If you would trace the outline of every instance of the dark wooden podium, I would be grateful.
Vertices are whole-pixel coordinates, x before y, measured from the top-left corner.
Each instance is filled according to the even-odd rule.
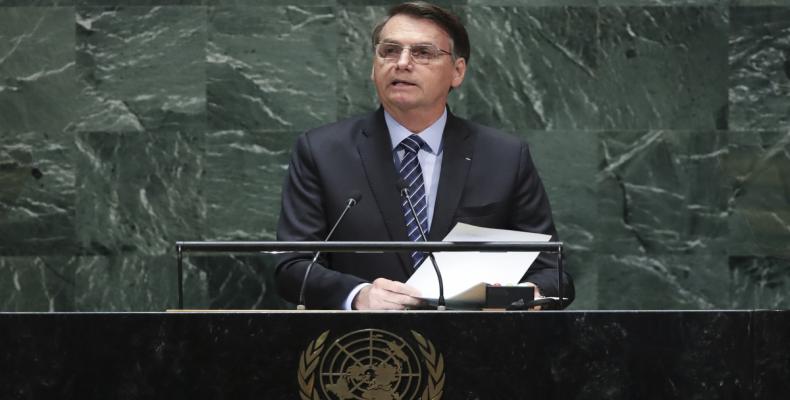
[[[0,398],[7,399],[360,399],[364,398],[521,399],[783,399],[790,393],[790,311],[639,312],[337,312],[265,312],[0,314]]]

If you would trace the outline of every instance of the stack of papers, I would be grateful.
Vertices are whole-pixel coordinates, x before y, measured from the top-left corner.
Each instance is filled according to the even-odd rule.
[[[447,252],[434,254],[443,278],[445,299],[448,306],[459,308],[470,307],[479,307],[485,303],[485,284],[517,285],[538,256],[540,252]],[[458,223],[443,240],[450,242],[490,242],[494,241],[513,242],[546,242],[550,240],[550,235],[508,230],[487,228]],[[430,260],[426,258],[406,283],[420,291],[423,299],[434,304],[439,296],[438,280]]]

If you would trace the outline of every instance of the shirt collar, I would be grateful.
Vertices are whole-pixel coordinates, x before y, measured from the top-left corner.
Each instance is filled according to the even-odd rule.
[[[437,156],[441,150],[441,146],[443,134],[447,119],[447,112],[446,108],[440,118],[424,130],[418,133],[423,140],[428,145],[429,149],[423,149]],[[401,141],[413,133],[399,123],[385,110],[384,114],[391,140],[393,151]]]

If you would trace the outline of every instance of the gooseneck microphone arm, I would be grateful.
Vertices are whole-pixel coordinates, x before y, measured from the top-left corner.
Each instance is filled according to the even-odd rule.
[[[358,204],[361,198],[361,193],[358,191],[352,191],[346,203],[346,206],[326,237],[324,241],[329,241],[334,232],[349,210],[354,206]],[[299,295],[299,303],[297,306],[297,310],[306,310],[305,301],[305,292],[309,275],[313,266],[317,261],[322,251],[317,251],[311,262],[307,265],[301,285]]]
[[[408,186],[403,179],[399,179],[397,185],[402,197],[405,197],[412,215],[415,219],[422,239],[424,242],[428,242],[425,232],[422,227],[414,206],[409,195]],[[442,311],[446,309],[445,303],[443,281],[442,276],[434,256],[433,252],[428,252],[428,256],[433,266],[437,277],[439,289],[439,296],[437,302],[437,310]]]

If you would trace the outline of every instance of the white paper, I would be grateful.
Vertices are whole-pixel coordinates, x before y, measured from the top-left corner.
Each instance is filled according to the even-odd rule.
[[[434,254],[443,278],[445,298],[448,304],[482,304],[485,299],[485,284],[517,285],[540,252],[447,252]],[[508,230],[487,228],[458,223],[442,241],[455,242],[489,242],[493,241],[516,242],[544,242],[550,240],[550,235]],[[435,301],[438,297],[438,280],[430,261],[427,257],[406,283],[420,291],[423,299]]]

